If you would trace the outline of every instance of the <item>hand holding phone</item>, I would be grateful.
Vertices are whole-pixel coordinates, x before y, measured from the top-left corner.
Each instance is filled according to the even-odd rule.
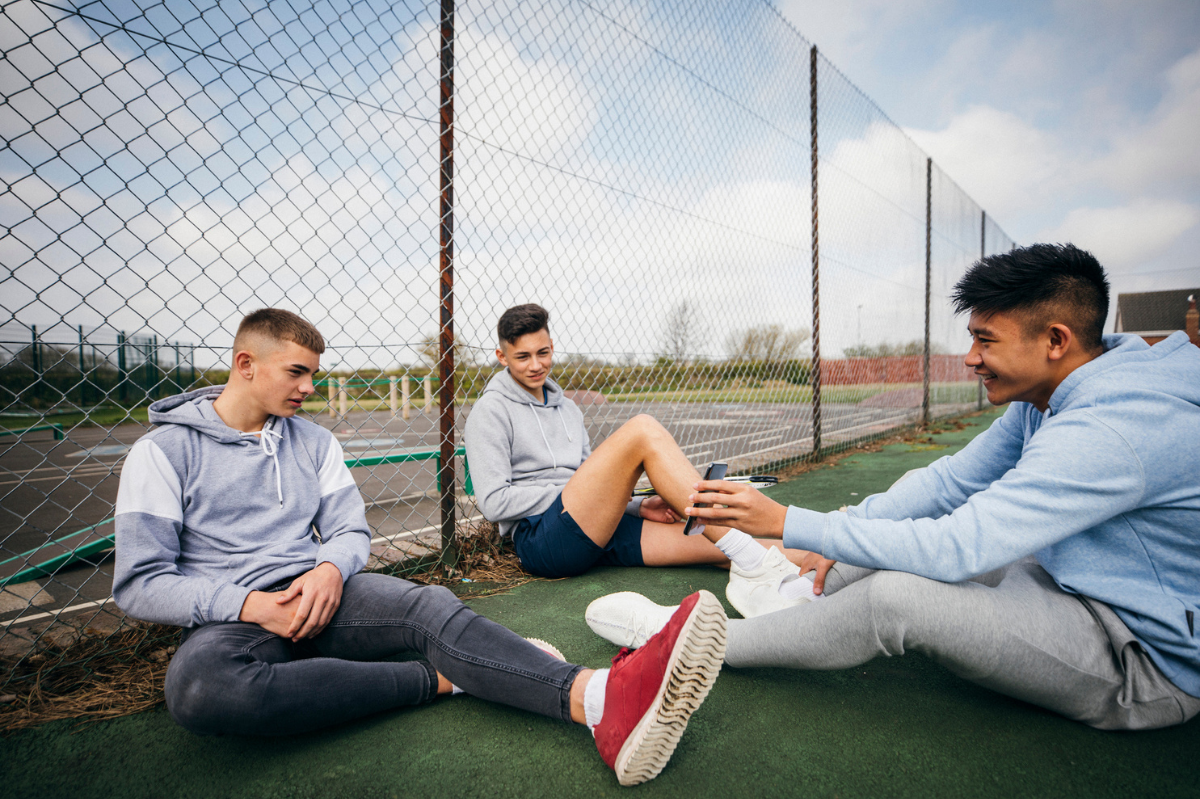
[[[702,480],[720,480],[724,479],[727,469],[727,463],[723,462],[711,462],[707,468]],[[703,522],[697,522],[696,517],[689,516],[685,525],[684,532],[685,535],[696,535],[702,533],[705,526]],[[711,505],[704,503],[694,503],[692,507],[708,507]]]

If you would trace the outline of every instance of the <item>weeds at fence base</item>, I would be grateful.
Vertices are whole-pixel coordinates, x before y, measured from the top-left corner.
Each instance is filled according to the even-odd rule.
[[[72,719],[100,720],[114,718],[150,709],[163,702],[163,683],[169,659],[179,644],[180,630],[174,627],[135,624],[108,636],[89,629],[69,643],[50,643],[18,661],[12,668],[5,700],[0,706],[0,730],[11,732],[57,720]]]

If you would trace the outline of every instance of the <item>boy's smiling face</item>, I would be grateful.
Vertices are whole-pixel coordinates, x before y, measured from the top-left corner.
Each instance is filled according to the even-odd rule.
[[[514,380],[539,401],[543,401],[543,386],[552,366],[553,356],[553,342],[545,328],[522,336],[512,342],[501,341],[500,348],[496,350],[496,356],[502,365],[507,367]]]

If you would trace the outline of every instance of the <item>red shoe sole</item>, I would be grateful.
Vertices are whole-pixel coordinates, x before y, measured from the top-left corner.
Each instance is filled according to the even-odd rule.
[[[626,786],[639,784],[657,776],[669,761],[691,716],[704,700],[714,683],[723,663],[726,640],[726,615],[721,604],[713,594],[702,590],[679,634],[655,699],[629,735],[617,756],[614,768],[620,784]]]

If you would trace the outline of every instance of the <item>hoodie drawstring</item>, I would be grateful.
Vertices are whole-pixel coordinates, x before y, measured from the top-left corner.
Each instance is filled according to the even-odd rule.
[[[278,460],[276,441],[271,438],[281,440],[283,436],[271,428],[265,426],[259,433],[241,433],[241,437],[257,437],[262,451],[273,459],[277,486],[277,493],[280,507],[283,507],[281,472]]]
[[[566,424],[565,419],[562,415],[561,410],[562,405],[556,405],[555,408],[565,433],[567,435],[568,441],[573,443],[573,439],[569,430]]]
[[[553,468],[557,469],[557,462],[553,451],[550,445],[533,404],[530,404],[526,406],[529,407],[534,417],[543,441],[552,460]]]

